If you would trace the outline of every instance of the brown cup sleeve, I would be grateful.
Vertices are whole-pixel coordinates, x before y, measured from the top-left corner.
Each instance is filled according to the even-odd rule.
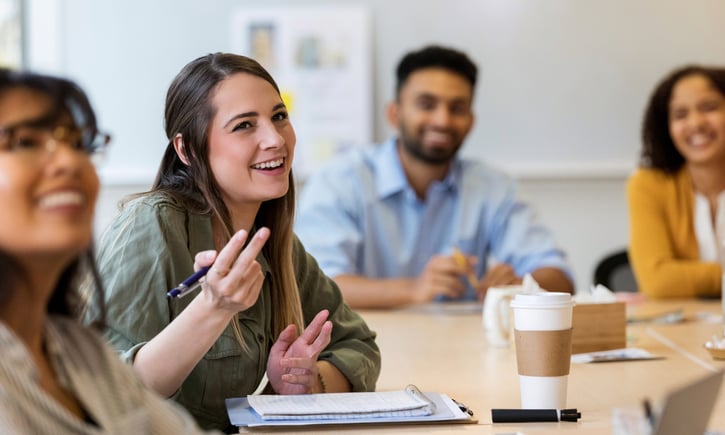
[[[572,328],[564,330],[554,331],[527,331],[515,330],[515,337],[518,371],[519,375],[532,376],[561,376],[568,375],[570,370]]]

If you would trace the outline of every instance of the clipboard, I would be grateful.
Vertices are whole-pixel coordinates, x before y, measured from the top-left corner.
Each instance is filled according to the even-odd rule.
[[[434,405],[432,413],[428,415],[363,417],[319,418],[312,416],[302,416],[290,419],[265,420],[252,408],[246,397],[230,398],[225,400],[230,422],[237,427],[254,428],[264,428],[306,426],[366,424],[420,424],[443,423],[465,423],[474,424],[478,422],[471,411],[446,395],[427,391],[425,395]],[[344,393],[354,395],[359,393]]]

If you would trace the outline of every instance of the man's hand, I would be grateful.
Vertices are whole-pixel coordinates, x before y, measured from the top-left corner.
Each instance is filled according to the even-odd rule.
[[[510,265],[501,263],[491,267],[480,281],[477,290],[479,300],[483,300],[488,289],[490,287],[506,285],[515,285],[522,284],[522,278],[517,276]]]
[[[465,291],[465,285],[461,280],[461,276],[466,274],[466,270],[459,265],[452,256],[436,255],[430,259],[422,273],[413,283],[413,298],[416,303],[424,303],[432,300],[439,295],[444,295],[453,298],[460,297]]]

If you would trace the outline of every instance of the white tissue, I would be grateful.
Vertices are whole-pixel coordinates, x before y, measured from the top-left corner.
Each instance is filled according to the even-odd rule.
[[[522,282],[523,292],[526,293],[537,293],[543,291],[536,280],[532,276],[529,272],[523,278]]]
[[[714,333],[710,341],[706,342],[705,345],[707,348],[724,349],[725,349],[725,336],[721,337]]]
[[[589,293],[577,293],[574,297],[574,299],[577,304],[584,303],[607,303],[616,302],[616,297],[614,293],[609,289],[607,287],[600,284],[595,285],[597,286],[592,285]]]

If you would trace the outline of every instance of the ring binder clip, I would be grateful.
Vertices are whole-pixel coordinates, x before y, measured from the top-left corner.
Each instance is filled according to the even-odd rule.
[[[424,401],[428,404],[427,406],[428,410],[431,414],[435,412],[437,407],[435,403],[431,400],[423,393],[418,389],[418,387],[412,384],[406,385],[405,391],[410,394]]]
[[[459,408],[462,412],[467,413],[471,418],[474,414],[473,410],[469,408],[464,404],[463,403],[451,398],[451,399]]]

